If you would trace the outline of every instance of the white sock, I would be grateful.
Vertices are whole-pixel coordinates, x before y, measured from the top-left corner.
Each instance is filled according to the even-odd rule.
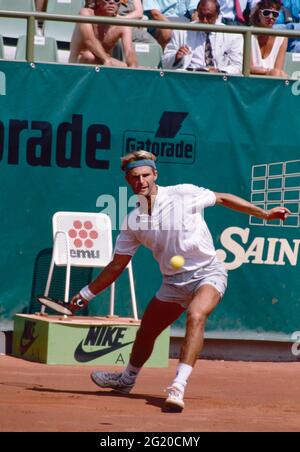
[[[192,372],[193,368],[193,367],[184,363],[179,363],[177,367],[176,376],[173,382],[177,386],[183,391],[184,391],[188,379]]]
[[[134,366],[129,363],[126,368],[123,372],[122,375],[122,379],[129,380],[130,382],[134,382],[136,379],[141,369]]]

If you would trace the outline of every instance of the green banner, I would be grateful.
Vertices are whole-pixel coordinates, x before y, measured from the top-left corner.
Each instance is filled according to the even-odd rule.
[[[219,192],[230,192],[243,197],[265,208],[280,204],[289,207],[293,214],[286,223],[268,224],[221,207],[206,209],[206,217],[219,255],[229,270],[229,285],[224,299],[209,320],[207,330],[242,337],[249,333],[293,334],[300,326],[299,232],[300,228],[300,90],[298,81],[288,84],[284,80],[219,76],[140,70],[132,70],[7,62],[1,61],[0,66],[0,156],[2,221],[0,226],[1,268],[0,310],[1,320],[11,319],[15,313],[28,309],[32,300],[34,267],[40,252],[52,246],[52,215],[57,211],[102,211],[114,198],[116,207],[110,211],[116,230],[124,215],[123,200],[131,196],[120,170],[120,157],[128,151],[143,148],[157,154],[160,186],[186,182],[206,187]],[[156,263],[146,249],[140,249],[133,261],[139,312],[141,316],[147,303],[159,288],[161,277]],[[131,314],[127,276],[123,274],[117,285],[116,312],[121,315]],[[92,315],[108,311],[108,293],[94,299],[88,311]],[[183,319],[177,325],[183,327]]]

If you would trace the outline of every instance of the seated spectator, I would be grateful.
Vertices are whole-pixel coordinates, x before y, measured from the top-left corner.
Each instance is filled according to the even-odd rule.
[[[121,0],[121,4],[120,6],[118,15],[122,16],[126,16],[126,18],[131,19],[142,19],[143,15],[143,8],[141,0]],[[148,33],[146,28],[132,28],[132,42],[152,43],[157,41]]]
[[[299,23],[300,19],[300,0],[282,0],[282,8],[280,12],[280,14],[275,26],[283,24],[294,23]]]
[[[197,6],[198,0],[183,0],[179,1],[173,0],[143,0],[144,12],[148,15],[149,19],[154,20],[162,21],[189,22]],[[170,40],[172,34],[172,30],[166,29],[153,29],[150,31],[161,45],[163,49]]]
[[[162,61],[164,68],[184,69],[194,71],[205,71],[217,73],[241,74],[242,70],[243,50],[243,39],[241,35],[235,34],[209,32],[211,33],[180,30],[174,30],[172,36],[171,40],[165,49]],[[200,0],[197,7],[197,11],[200,23],[213,25],[216,24],[221,25],[220,15],[220,7],[217,0]]]
[[[300,0],[282,0],[282,9],[279,18],[273,28],[282,28],[290,30],[300,30]],[[290,38],[288,41],[288,47],[287,52],[300,52],[300,38]]]
[[[72,38],[70,48],[70,55],[69,62],[73,63],[94,64],[99,64],[107,66],[126,67],[137,67],[137,62],[136,55],[132,45],[132,34],[131,27],[127,27],[114,25],[98,24],[81,23],[76,25]],[[109,17],[115,17],[118,13],[120,5],[120,0],[96,0],[93,2],[86,0],[86,7],[80,10],[80,15],[88,17],[100,16]],[[121,38],[126,63],[112,57],[112,52],[115,45]]]
[[[36,11],[43,12],[45,12],[47,7],[47,0],[35,0],[35,3]]]
[[[47,4],[48,0],[35,0],[35,7],[37,12],[45,12],[47,8]],[[43,26],[43,21],[39,21],[41,20],[37,21],[38,25],[38,28],[37,32],[41,35],[43,34],[43,30],[42,32]]]
[[[251,74],[283,77],[287,77],[287,74],[283,70],[288,41],[287,38],[271,36],[266,34],[267,35],[252,36],[251,63]],[[281,0],[260,0],[254,8],[251,14],[251,24],[257,27],[272,28],[279,16],[281,8]]]
[[[219,0],[222,22],[227,25],[247,25],[252,3],[256,0]]]
[[[143,15],[143,8],[141,0],[121,0],[121,4],[119,10],[118,15],[122,16],[126,15],[128,19],[142,19]]]

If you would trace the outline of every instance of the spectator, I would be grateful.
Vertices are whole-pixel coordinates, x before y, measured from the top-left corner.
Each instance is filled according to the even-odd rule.
[[[47,1],[49,0],[35,0],[35,3],[36,11],[43,12],[45,12],[47,7]]]
[[[300,0],[282,0],[282,8],[280,12],[280,15],[276,23],[276,27],[278,24],[299,23],[300,19]]]
[[[145,14],[147,14],[150,19],[155,20],[163,21],[188,22],[191,20],[193,14],[196,9],[198,0],[178,0],[180,1],[172,0],[144,0],[143,2]],[[151,29],[151,32],[164,49],[170,40],[172,34],[172,30],[166,29]]]
[[[129,19],[142,19],[143,15],[143,8],[141,0],[121,0],[121,3],[118,14],[121,16],[125,16]],[[146,28],[132,28],[132,42],[150,43],[157,41],[148,33]]]
[[[179,30],[174,30],[170,43],[166,47],[162,61],[164,68],[185,69],[193,71],[206,71],[218,73],[241,74],[242,69],[243,49],[243,40],[241,35],[216,32],[209,33]],[[222,23],[219,17],[220,11],[220,6],[217,0],[200,0],[197,9],[200,24],[201,23],[213,25]]]
[[[137,62],[136,55],[132,45],[132,32],[130,27],[119,26],[115,25],[81,23],[76,25],[72,38],[70,48],[70,55],[69,62],[73,63],[94,64],[100,64],[108,66],[124,67],[137,67]],[[88,17],[101,16],[112,17],[117,16],[120,5],[120,0],[95,0],[92,4],[90,0],[86,0],[86,7],[80,10],[80,15]],[[112,52],[115,45],[121,38],[126,64],[112,57]]]
[[[47,4],[48,0],[35,0],[35,7],[37,12],[45,12],[47,8]],[[37,33],[41,35],[43,34],[43,25],[44,25],[43,21],[38,20],[37,23],[38,24]]]
[[[292,30],[300,30],[300,0],[283,0],[282,5],[283,5],[282,10],[278,19],[274,27],[275,28],[282,28]],[[300,52],[300,38],[290,38],[288,41],[288,52]]]
[[[256,0],[219,0],[222,20],[223,23],[227,25],[247,25],[252,4]]]
[[[121,0],[121,3],[118,14],[122,16],[126,15],[128,19],[142,19],[143,15],[143,8],[141,0]]]
[[[251,74],[283,77],[287,77],[287,74],[283,70],[288,41],[287,38],[271,36],[266,34],[267,35],[252,36],[251,67]],[[257,27],[272,28],[279,16],[281,8],[281,0],[260,0],[254,8],[251,14],[251,24]]]

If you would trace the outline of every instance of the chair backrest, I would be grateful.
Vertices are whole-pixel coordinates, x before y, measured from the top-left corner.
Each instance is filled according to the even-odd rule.
[[[141,66],[153,68],[157,68],[161,66],[162,50],[161,46],[157,43],[140,43],[134,42],[134,46],[139,66]]]
[[[58,62],[58,55],[57,44],[54,38],[51,38],[39,36],[35,36],[34,43],[34,61],[51,62]],[[21,36],[18,40],[15,57],[16,60],[25,60],[26,52],[26,36]]]
[[[0,0],[0,10],[13,11],[35,11],[35,5],[34,0]]]
[[[71,266],[88,267],[105,267],[111,261],[113,252],[112,235],[112,228],[111,221],[108,215],[100,213],[72,212],[56,212],[53,217],[53,237],[57,236],[54,257],[56,265],[66,265],[68,260]]]
[[[0,17],[0,30],[3,37],[16,38],[22,35],[25,35],[27,30],[27,23],[26,19],[18,19],[12,18]],[[23,11],[28,12],[35,11],[35,4],[34,0],[0,0],[0,10],[13,11]]]
[[[75,27],[74,23],[61,22],[49,21],[45,21],[44,28],[44,36],[52,37],[61,42],[71,42],[72,34]],[[77,15],[82,7],[84,6],[84,0],[48,0],[47,7],[47,13],[52,14]]]
[[[285,70],[291,78],[294,74],[294,78],[300,78],[300,54],[298,53],[293,53],[287,52],[289,53],[286,53],[284,70]],[[298,74],[295,73],[299,72],[298,73]]]
[[[59,14],[74,15],[78,14],[79,10],[84,6],[84,0],[48,0],[47,5],[47,13],[54,14]]]

